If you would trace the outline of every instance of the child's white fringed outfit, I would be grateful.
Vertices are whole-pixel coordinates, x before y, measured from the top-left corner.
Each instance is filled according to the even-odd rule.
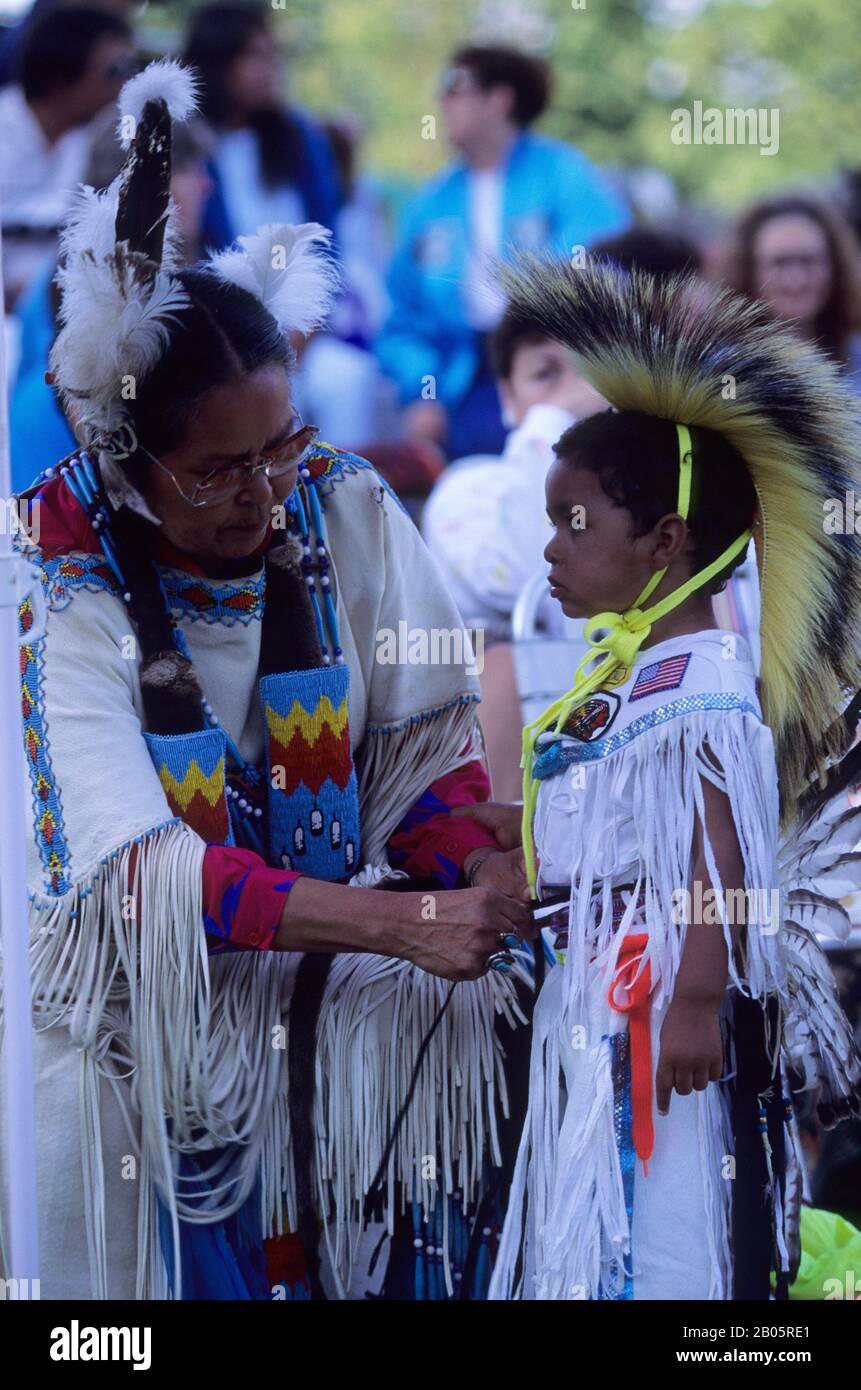
[[[861,446],[855,405],[833,363],[763,316],[761,309],[690,276],[661,281],[642,273],[527,259],[502,273],[512,319],[530,323],[574,352],[579,370],[617,412],[672,424],[678,445],[678,492],[673,511],[687,523],[697,562],[688,578],[660,589],[668,570],[655,570],[625,612],[597,611],[583,629],[592,651],[575,673],[572,689],[525,729],[523,839],[528,879],[546,900],[564,903],[565,948],[536,1001],[528,1109],[490,1296],[550,1299],[761,1299],[785,1297],[797,1263],[799,1184],[790,1091],[811,1090],[825,1124],[858,1110],[859,1059],[817,936],[848,931],[849,917],[839,902],[857,883],[859,820],[845,793],[861,774],[861,752],[851,749],[861,706],[861,544],[853,529],[828,526],[834,500],[861,486]],[[661,1034],[689,931],[721,931],[731,949],[733,923],[739,930],[721,1013],[723,1078],[685,1096],[673,1091],[667,1117],[656,1114],[654,1089]],[[647,645],[654,625],[693,595],[723,582],[753,536],[761,596],[759,680],[743,639],[714,629]],[[706,822],[704,788],[712,782],[727,798],[743,867],[743,884],[722,885]],[[579,424],[556,445],[560,459],[600,470],[598,441],[613,438],[612,416],[596,431]],[[703,501],[705,478],[714,491],[738,488],[741,465],[748,475],[731,533],[724,535]],[[646,452],[627,461],[641,500],[653,487]],[[563,565],[572,541],[557,540]]]
[[[684,1097],[674,1094],[667,1118],[653,1108],[660,1033],[686,936],[684,891],[691,883],[695,820],[703,811],[702,778],[710,780],[729,797],[744,860],[746,888],[754,890],[761,922],[748,927],[744,978],[732,981],[759,998],[785,994],[786,976],[776,929],[778,794],[772,735],[762,721],[747,644],[735,635],[714,630],[664,641],[640,652],[621,684],[593,693],[568,721],[565,734],[543,736],[536,750],[536,775],[541,778],[534,829],[542,895],[569,892],[567,946],[544,986],[535,1011],[530,1103],[494,1284],[496,1296],[509,1297],[524,1195],[526,1200],[522,1296],[546,1299],[621,1297],[674,1299],[727,1297],[730,1283],[728,1163],[733,1148],[722,1085]],[[654,1146],[646,1164],[634,1151],[638,1115],[645,1130],[653,1126]],[[608,1002],[613,981],[616,1003],[633,1003],[635,1023]],[[706,853],[715,887],[720,882],[707,840]],[[650,1048],[638,1020],[647,1017]]]

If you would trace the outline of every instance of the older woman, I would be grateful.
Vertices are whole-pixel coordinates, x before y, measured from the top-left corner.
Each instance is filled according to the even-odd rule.
[[[319,443],[291,407],[289,331],[306,332],[321,320],[331,286],[322,228],[270,227],[199,268],[179,270],[167,209],[171,120],[192,106],[187,73],[158,63],[127,86],[120,106],[132,144],[124,171],[105,195],[86,194],[64,240],[62,329],[52,355],[52,376],[87,445],[29,493],[38,525],[25,547],[42,569],[47,631],[22,649],[22,705],[33,814],[33,953],[44,1293],[52,1297],[268,1297],[320,1292],[315,1245],[323,1218],[331,1289],[348,1291],[355,1230],[381,1169],[391,1214],[402,1184],[414,1203],[415,1231],[429,1225],[434,1269],[415,1268],[416,1288],[452,1292],[461,1271],[486,1159],[499,1159],[494,1091],[505,1091],[493,1011],[517,1011],[512,979],[486,969],[513,964],[504,939],[530,931],[517,852],[501,853],[492,834],[449,810],[488,796],[474,720],[477,687],[454,608],[405,512],[366,462]],[[299,1228],[303,1250],[266,1247],[263,1237]],[[433,658],[438,633],[448,634],[442,662]],[[33,626],[34,604],[22,606],[24,634]]]

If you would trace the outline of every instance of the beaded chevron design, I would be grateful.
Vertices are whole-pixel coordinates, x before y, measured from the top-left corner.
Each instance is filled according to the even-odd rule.
[[[270,864],[296,869],[328,881],[343,878],[355,871],[359,853],[359,817],[357,784],[351,751],[348,714],[349,670],[344,664],[298,672],[273,674],[260,680],[260,696],[266,728],[270,847]]]
[[[35,837],[45,875],[45,885],[50,895],[59,896],[66,892],[69,886],[68,872],[69,856],[61,802],[52,767],[42,693],[42,679],[44,638],[36,642],[20,645],[21,693],[24,743],[33,799]],[[19,609],[19,623],[22,637],[32,628],[34,617],[31,600],[27,598]]]
[[[271,763],[285,767],[284,792],[292,792],[301,781],[316,793],[327,778],[331,778],[341,789],[346,787],[353,766],[351,753],[346,695],[336,708],[328,695],[322,695],[312,712],[307,712],[297,698],[286,715],[279,714],[268,702],[264,707],[264,716],[268,732]]]
[[[229,844],[233,842],[226,793],[226,740],[222,731],[214,728],[186,734],[170,735],[143,734],[172,813],[183,820],[208,844]]]
[[[42,581],[47,603],[50,609],[56,611],[67,607],[75,591],[83,590],[93,592],[107,591],[115,594],[120,594],[120,587],[114,574],[101,554],[76,554],[41,559],[37,561],[42,571]]]

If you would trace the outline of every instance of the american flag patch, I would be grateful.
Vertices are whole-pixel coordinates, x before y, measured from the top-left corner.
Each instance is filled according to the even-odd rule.
[[[629,696],[629,701],[640,699],[656,693],[677,688],[681,685],[691,656],[691,652],[681,655],[670,657],[642,668]]]

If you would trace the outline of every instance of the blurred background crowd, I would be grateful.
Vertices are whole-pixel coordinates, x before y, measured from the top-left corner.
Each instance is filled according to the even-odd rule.
[[[530,673],[512,658],[512,638],[570,638],[542,608],[543,482],[555,440],[574,419],[603,407],[563,350],[536,327],[509,322],[491,272],[494,260],[525,249],[581,263],[597,255],[621,268],[699,274],[761,301],[767,313],[820,346],[861,393],[861,154],[858,147],[861,8],[796,0],[336,0],[296,0],[192,6],[113,0],[0,0],[0,203],[14,491],[74,449],[75,439],[44,376],[58,308],[54,283],[60,226],[80,182],[103,188],[120,169],[115,100],[125,79],[152,56],[180,56],[196,68],[201,81],[200,116],[175,135],[173,188],[189,260],[265,223],[317,221],[332,229],[343,286],[330,327],[301,345],[300,410],[331,442],[369,457],[405,500],[443,570],[466,622],[486,633],[484,726],[498,798],[518,796],[517,753]],[[672,112],[695,104],[772,113],[772,146],[674,141]],[[840,1126],[842,1150],[819,1164],[819,1204],[861,1220],[860,1127]],[[755,606],[743,574],[717,602],[717,622],[756,638]],[[849,1013],[860,1029],[859,951],[835,956]],[[552,690],[532,691],[542,709]]]
[[[550,0],[468,0],[462,4],[380,0],[373,6],[296,0],[187,6],[94,0],[85,7],[69,0],[0,1],[0,191],[15,485],[19,488],[74,445],[43,378],[57,309],[52,284],[59,227],[80,181],[103,187],[119,169],[115,103],[122,82],[146,59],[165,53],[184,57],[202,77],[201,116],[176,138],[174,189],[189,258],[269,221],[317,221],[332,228],[345,286],[330,329],[303,346],[301,408],[338,445],[368,451],[417,511],[446,464],[467,456],[499,457],[531,405],[550,402],[580,415],[589,405],[571,372],[499,334],[504,306],[487,270],[494,258],[524,249],[576,258],[590,253],[657,272],[692,269],[757,297],[832,355],[853,383],[861,382],[861,274],[856,234],[861,208],[850,133],[861,39],[861,15],[784,0],[573,0],[567,11]],[[670,113],[697,100],[707,107],[741,106],[780,115],[778,148],[677,143]]]

